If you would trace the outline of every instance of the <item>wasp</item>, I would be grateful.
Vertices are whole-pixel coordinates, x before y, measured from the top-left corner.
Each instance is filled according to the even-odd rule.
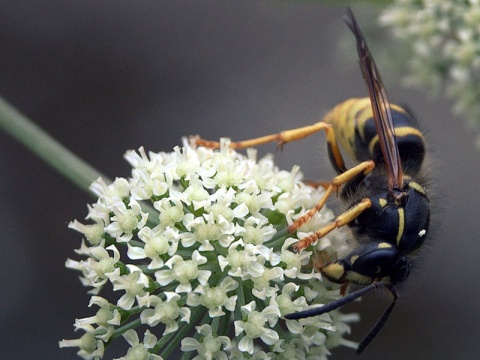
[[[338,193],[347,208],[333,222],[317,230],[313,234],[299,240],[293,247],[298,252],[308,247],[338,227],[348,226],[357,245],[346,257],[332,261],[314,262],[314,266],[330,281],[341,284],[341,293],[343,297],[329,304],[286,315],[285,319],[297,319],[324,314],[349,303],[375,288],[385,288],[392,296],[391,303],[358,346],[357,353],[361,353],[381,330],[395,306],[398,296],[395,285],[406,280],[410,272],[410,256],[422,246],[427,235],[430,219],[430,209],[429,200],[423,182],[422,167],[426,151],[424,137],[415,119],[404,108],[390,103],[383,82],[361,31],[352,11],[348,8],[344,19],[355,37],[360,67],[367,86],[369,97],[348,99],[335,107],[320,121],[315,124],[253,139],[231,143],[231,148],[244,148],[275,141],[281,146],[291,141],[298,140],[321,131],[325,131],[329,159],[337,174],[325,188],[325,193],[315,206],[293,222],[287,229],[292,234],[322,208],[332,193]],[[350,168],[346,167],[340,147],[357,164]],[[196,138],[196,144],[211,147],[219,147],[218,143]],[[347,294],[349,284],[357,285],[357,289]]]

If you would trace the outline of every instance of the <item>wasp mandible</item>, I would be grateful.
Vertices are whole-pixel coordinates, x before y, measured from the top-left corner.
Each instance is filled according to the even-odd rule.
[[[315,124],[253,139],[232,143],[231,148],[245,148],[275,141],[281,146],[291,141],[298,140],[323,130],[326,135],[328,155],[331,163],[338,175],[332,179],[320,201],[311,209],[288,226],[288,232],[293,233],[323,207],[330,195],[339,191],[347,209],[332,222],[294,244],[295,251],[303,250],[336,228],[348,226],[358,245],[345,258],[314,265],[329,281],[342,284],[342,298],[329,304],[286,315],[286,319],[298,319],[323,314],[343,306],[375,288],[385,288],[392,296],[392,302],[358,346],[357,353],[361,353],[379,332],[387,320],[399,297],[394,285],[407,279],[410,272],[410,261],[408,257],[423,244],[428,230],[430,217],[429,200],[423,183],[422,166],[425,155],[425,141],[416,121],[405,109],[389,102],[386,91],[364,37],[350,8],[348,8],[344,19],[356,38],[356,45],[361,69],[370,97],[349,99],[336,106],[320,121]],[[348,169],[339,148],[339,144],[356,165]],[[219,143],[196,138],[196,144],[210,147],[219,147]],[[358,285],[362,287],[346,295],[348,284]]]

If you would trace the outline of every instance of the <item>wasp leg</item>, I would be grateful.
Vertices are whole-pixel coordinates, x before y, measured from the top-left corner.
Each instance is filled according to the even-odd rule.
[[[332,126],[324,121],[321,121],[314,124],[294,129],[282,131],[278,133],[237,142],[231,142],[230,147],[235,149],[252,147],[264,144],[270,142],[278,142],[278,147],[282,148],[286,143],[302,139],[311,135],[319,131],[325,130],[329,154],[332,164],[339,173],[346,170],[344,163],[344,161],[339,149]],[[211,148],[220,148],[220,142],[205,140],[195,136],[190,138],[196,145]]]
[[[385,285],[390,292],[393,298],[391,303],[387,309],[384,312],[380,318],[375,324],[369,332],[360,343],[356,351],[359,356],[363,351],[370,343],[380,331],[385,324],[389,317],[397,301],[398,297],[398,293],[392,285]]]
[[[302,139],[311,135],[319,131],[324,130],[328,133],[333,131],[330,124],[321,121],[314,124],[294,129],[286,130],[278,133],[255,138],[231,143],[229,147],[235,149],[253,147],[270,142],[277,142],[279,147],[282,148],[286,143]],[[220,148],[220,142],[205,140],[197,137],[193,137],[193,140],[197,145],[212,148]]]
[[[373,289],[378,288],[385,286],[385,284],[381,282],[373,282],[365,287],[359,289],[331,303],[318,307],[311,308],[309,309],[294,313],[284,315],[285,319],[300,319],[324,314],[334,310],[349,303],[362,296]]]
[[[338,216],[335,221],[330,224],[323,227],[312,234],[299,240],[293,247],[296,252],[298,252],[311,245],[320,238],[325,236],[336,228],[339,228],[349,223],[359,216],[363,211],[371,206],[371,202],[369,198],[364,198],[358,203],[343,213]],[[291,224],[294,225],[295,223]]]
[[[295,231],[306,222],[317,212],[323,207],[327,200],[334,190],[337,192],[339,187],[359,175],[363,175],[364,176],[371,172],[375,166],[375,164],[372,160],[368,160],[361,163],[337,176],[333,178],[330,184],[317,204],[311,209],[295,221],[286,229],[291,233]],[[344,217],[352,211],[358,204],[340,216]],[[347,220],[351,221],[355,219],[361,212],[352,217],[350,215]],[[302,249],[307,246],[308,246],[321,236],[317,236],[309,245],[299,247]],[[342,224],[338,226],[333,226],[327,233],[331,231],[336,227],[343,226]],[[340,219],[337,219],[334,224]],[[366,207],[361,210],[362,212]]]
[[[349,283],[350,282],[346,281],[342,284],[341,285],[340,290],[340,294],[343,296],[345,296],[347,293],[348,288],[349,284]]]

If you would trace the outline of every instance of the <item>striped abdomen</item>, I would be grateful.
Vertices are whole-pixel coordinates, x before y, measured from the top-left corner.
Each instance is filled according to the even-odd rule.
[[[323,121],[331,124],[338,142],[351,159],[360,162],[371,159],[377,164],[384,160],[379,146],[378,137],[373,117],[372,109],[370,98],[352,98],[339,104],[326,115]],[[418,127],[416,120],[405,110],[397,105],[391,104],[391,108],[396,139],[400,157],[404,168],[409,174],[414,175],[420,170],[425,154],[425,147],[424,138]]]

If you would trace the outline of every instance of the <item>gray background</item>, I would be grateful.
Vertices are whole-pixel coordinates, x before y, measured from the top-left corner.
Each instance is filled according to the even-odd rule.
[[[366,95],[350,33],[341,19],[347,3],[318,5],[309,2],[255,1],[90,1],[72,2],[45,0],[0,2],[0,93],[66,146],[109,176],[128,176],[130,170],[122,157],[125,150],[143,145],[150,150],[170,150],[185,135],[198,133],[213,139],[225,135],[240,139],[269,133],[314,122],[335,104],[350,97]],[[435,233],[428,238],[428,244],[408,282],[400,289],[401,299],[385,329],[363,355],[362,359],[469,359],[477,357],[480,349],[478,272],[479,268],[479,154],[473,150],[473,137],[449,112],[450,104],[442,98],[431,99],[424,93],[408,91],[398,86],[398,77],[389,71],[390,67],[379,54],[377,61],[392,100],[410,105],[423,125],[435,160],[433,181],[437,191]],[[66,228],[70,219],[84,219],[91,198],[37,159],[5,134],[0,133],[0,190],[1,262],[0,285],[0,344],[3,359],[76,359],[75,350],[58,350],[57,340],[76,337],[72,325],[75,318],[89,316],[86,306],[89,299],[75,272],[64,270],[64,262],[80,244],[80,235]],[[333,174],[326,161],[323,135],[290,145],[275,156],[282,168],[301,163],[306,177],[325,180]],[[372,294],[347,309],[361,312],[363,321],[353,328],[351,339],[359,340],[388,304],[387,297]],[[396,46],[372,20],[374,9],[355,3],[357,17],[365,31],[373,53],[380,54]],[[357,359],[350,349],[337,349],[332,359]],[[262,153],[274,151],[274,144],[262,148]],[[339,45],[347,39],[346,47]]]

